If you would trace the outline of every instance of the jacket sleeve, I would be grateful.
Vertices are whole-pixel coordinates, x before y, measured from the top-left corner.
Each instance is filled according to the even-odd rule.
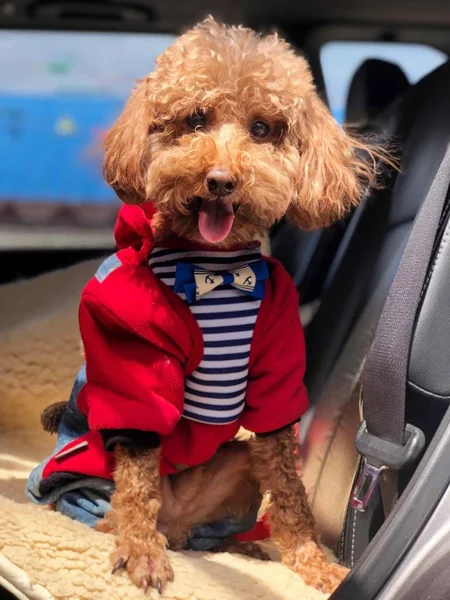
[[[150,432],[158,436],[170,434],[180,418],[183,409],[185,376],[200,362],[202,351],[201,335],[195,329],[195,323],[179,298],[159,282],[147,266],[127,264],[120,252],[106,260],[83,291],[79,312],[80,329],[85,351],[87,381],[84,396],[85,407],[80,407],[86,413],[90,429],[102,431],[106,447],[111,442],[124,443],[133,431]],[[142,445],[142,435],[136,434],[137,445]],[[155,445],[155,435],[148,436],[150,445]]]
[[[255,329],[250,359],[249,381],[247,390],[246,407],[242,421],[243,427],[258,434],[274,432],[298,421],[308,407],[307,392],[303,381],[305,370],[305,345],[303,331],[299,315],[299,300],[297,291],[293,282],[281,264],[270,259],[271,276],[266,286],[266,295],[261,306]]]

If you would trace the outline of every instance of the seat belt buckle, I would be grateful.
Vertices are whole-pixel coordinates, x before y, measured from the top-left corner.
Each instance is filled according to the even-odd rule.
[[[387,469],[387,466],[383,465],[379,467],[373,465],[368,462],[366,458],[363,458],[363,465],[353,490],[350,502],[350,507],[360,512],[364,512],[366,509],[371,499],[373,494],[379,483],[383,471]]]
[[[399,471],[416,460],[421,453],[425,445],[425,435],[420,429],[408,423],[405,428],[404,445],[398,444],[369,433],[365,420],[363,421],[358,430],[355,441],[356,449],[363,459],[363,465],[351,495],[350,507],[360,512],[364,512],[368,506],[384,470],[389,469]]]

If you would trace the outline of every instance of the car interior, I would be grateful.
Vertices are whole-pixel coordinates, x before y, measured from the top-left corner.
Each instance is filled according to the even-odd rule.
[[[449,550],[440,538],[424,537],[433,515],[442,504],[450,478],[450,419],[448,406],[450,397],[450,312],[449,199],[447,195],[429,260],[408,350],[409,364],[405,385],[405,422],[423,431],[425,443],[416,457],[372,492],[364,512],[353,506],[352,489],[366,466],[354,444],[364,415],[364,395],[361,391],[367,355],[417,217],[432,186],[450,143],[450,7],[438,0],[421,3],[405,0],[374,2],[367,0],[322,0],[314,2],[189,0],[92,0],[88,1],[6,0],[0,3],[0,37],[19,32],[25,36],[41,32],[70,36],[82,32],[126,35],[175,35],[210,13],[227,22],[244,24],[262,31],[277,29],[309,60],[317,87],[338,120],[354,132],[386,144],[399,160],[399,170],[383,166],[381,189],[368,189],[360,205],[341,221],[322,231],[300,231],[287,221],[277,222],[270,234],[270,254],[282,262],[297,285],[307,348],[306,382],[311,407],[301,426],[304,480],[322,539],[351,573],[331,597],[336,600],[450,598]],[[14,207],[22,201],[20,184],[12,191],[0,183],[0,240],[1,257],[0,284],[0,335],[12,335],[10,292],[17,281],[37,279],[57,269],[76,269],[115,250],[106,234],[120,203],[108,196],[92,224],[79,219],[75,231],[88,233],[67,243],[60,243],[78,217],[74,206],[91,206],[82,193],[61,210],[52,230],[46,216],[22,218]],[[0,148],[7,154],[10,132],[6,131],[8,96],[0,87]],[[344,61],[337,57],[330,70],[323,59],[325,48],[334,44],[351,56],[350,66],[342,77]],[[69,292],[76,298],[78,288],[74,278],[73,289],[51,289],[53,297],[36,299],[36,307],[66,302]],[[420,540],[423,566],[417,570],[415,554]],[[7,160],[0,168],[4,182],[10,177]],[[332,106],[336,86],[343,103]],[[437,53],[429,63],[424,59],[427,50]],[[32,168],[22,163],[24,180]],[[0,437],[2,433],[2,398],[0,394]],[[0,57],[0,73],[9,56]],[[62,185],[73,185],[68,174]],[[52,166],[49,158],[39,169]],[[3,386],[6,407],[8,392]]]

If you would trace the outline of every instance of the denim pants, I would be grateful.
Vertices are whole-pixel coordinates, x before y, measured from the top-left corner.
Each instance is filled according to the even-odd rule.
[[[108,492],[95,489],[79,488],[67,492],[60,496],[56,503],[56,509],[63,514],[92,527],[110,510],[109,496]],[[210,551],[220,546],[223,541],[235,534],[247,532],[253,528],[257,519],[257,508],[256,506],[244,520],[239,521],[231,517],[216,522],[205,524],[194,529],[189,536],[185,548],[186,550],[205,551]]]

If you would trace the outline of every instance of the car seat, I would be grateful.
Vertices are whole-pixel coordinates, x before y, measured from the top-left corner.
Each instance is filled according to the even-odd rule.
[[[339,553],[341,560],[350,566],[354,564],[384,520],[383,508],[378,496],[369,511],[360,514],[346,508],[358,466],[358,457],[353,444],[360,417],[359,383],[366,355],[379,317],[415,217],[427,193],[450,139],[450,63],[446,63],[409,90],[398,105],[396,112],[388,111],[379,122],[379,126],[392,131],[402,147],[401,170],[384,190],[372,194],[357,210],[345,235],[326,282],[317,315],[307,330],[307,384],[315,411],[305,442],[305,482],[311,496],[315,516],[325,541]],[[447,371],[436,356],[440,371],[431,367],[432,377],[424,374],[424,366],[429,362],[430,353],[424,358],[422,345],[419,359],[413,365],[421,364],[420,385],[411,384],[407,407],[409,421],[421,424],[429,440],[440,421],[446,406],[441,402],[430,402],[435,389],[445,389]],[[399,485],[402,490],[411,473],[403,473]],[[424,411],[424,397],[428,401]]]
[[[350,84],[346,103],[345,122],[349,124],[362,124],[366,127],[375,122],[382,113],[389,108],[398,97],[405,93],[409,86],[409,82],[404,72],[398,65],[388,61],[379,59],[368,59],[361,64],[354,74]]]

